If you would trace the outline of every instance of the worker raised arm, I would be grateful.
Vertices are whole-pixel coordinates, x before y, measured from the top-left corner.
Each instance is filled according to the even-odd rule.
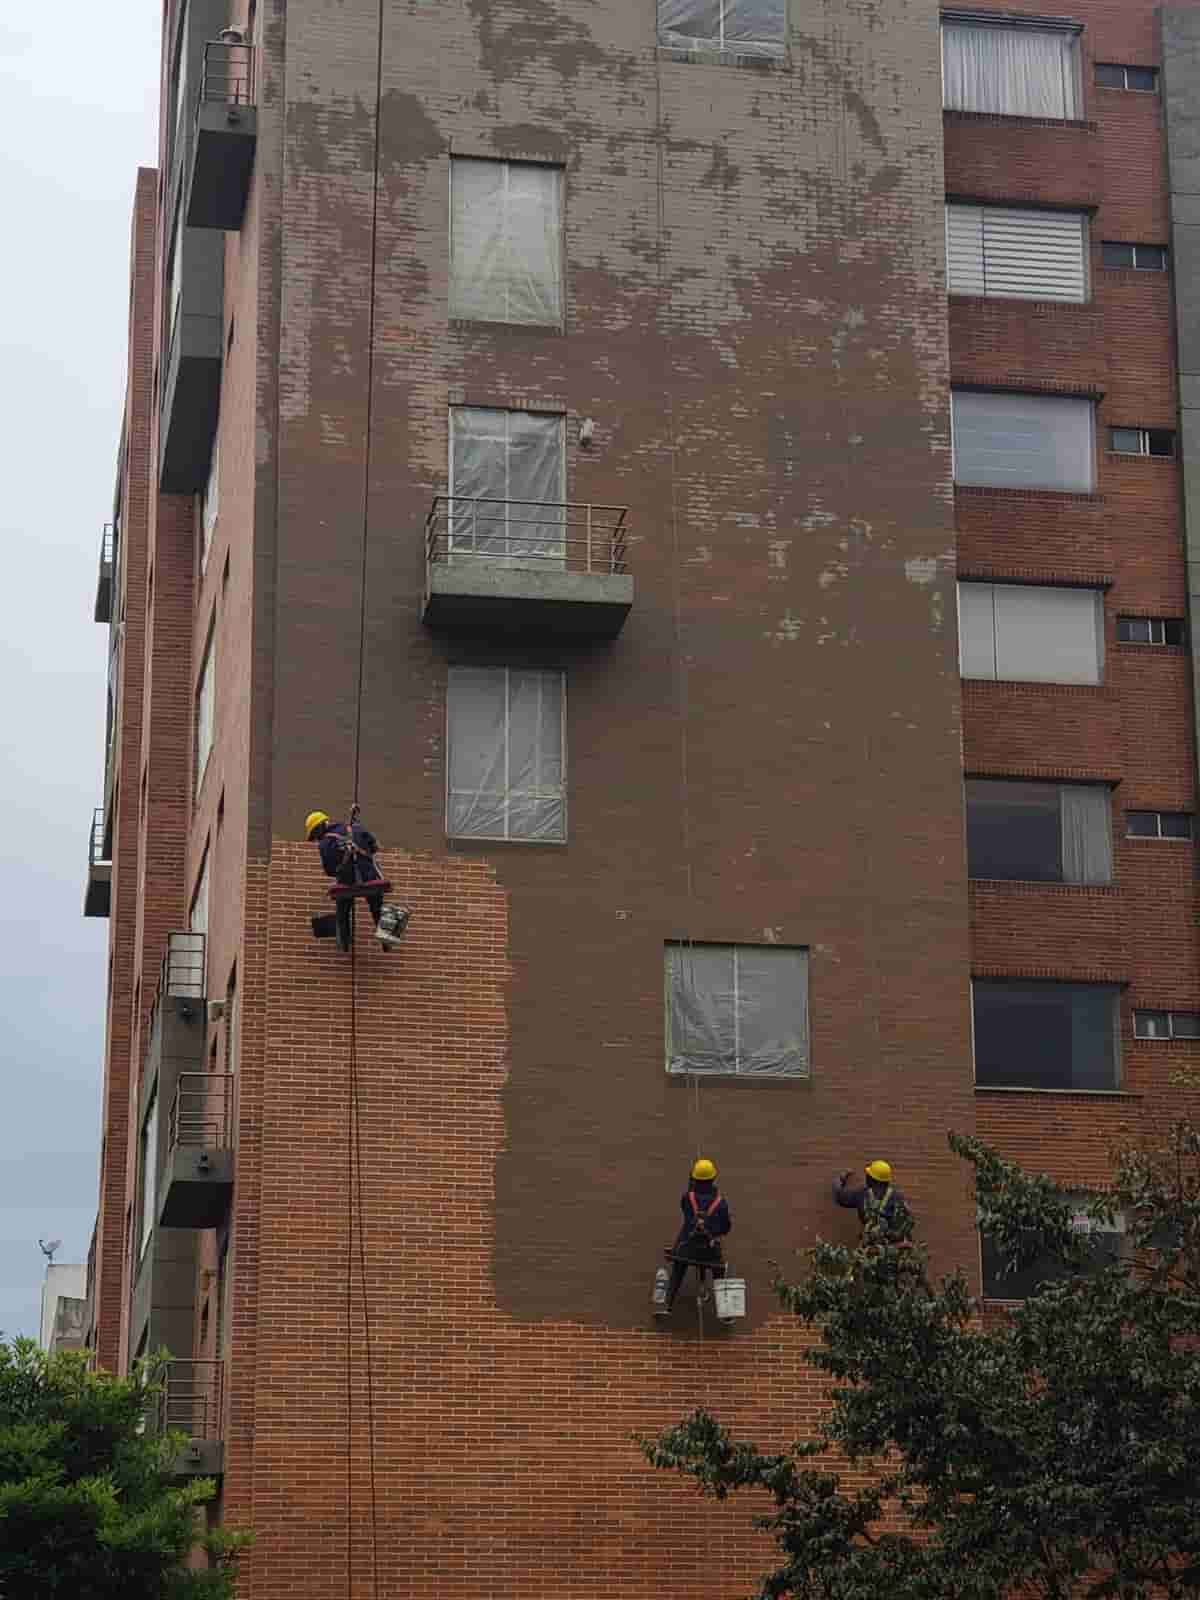
[[[889,1163],[875,1158],[864,1167],[865,1182],[859,1187],[850,1187],[851,1171],[846,1171],[833,1180],[833,1198],[838,1205],[858,1212],[862,1227],[881,1231],[890,1242],[904,1242],[912,1232],[912,1218],[902,1194],[892,1185],[892,1169]]]

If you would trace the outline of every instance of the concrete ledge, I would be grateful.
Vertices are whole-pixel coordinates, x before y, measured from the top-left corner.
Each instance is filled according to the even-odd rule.
[[[422,620],[430,627],[511,633],[538,633],[581,638],[612,638],[618,635],[633,604],[633,577],[627,574],[593,574],[561,570],[529,571],[505,566],[497,562],[464,562],[460,564],[434,564],[429,568]]]
[[[158,1221],[160,1227],[201,1229],[215,1227],[223,1220],[230,1203],[233,1181],[233,1156],[230,1150],[206,1150],[193,1147],[175,1148],[169,1153],[162,1177],[163,1196]]]

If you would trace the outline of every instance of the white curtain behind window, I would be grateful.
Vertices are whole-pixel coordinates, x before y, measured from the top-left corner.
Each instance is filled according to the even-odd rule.
[[[1097,684],[1103,679],[1103,603],[1098,591],[1023,584],[965,583],[959,584],[960,672],[964,678]]]
[[[489,408],[456,407],[451,409],[450,512],[450,548],[452,561],[480,557],[535,571],[561,567],[565,561],[565,429],[562,415]]]
[[[947,109],[1051,119],[1076,119],[1080,114],[1078,43],[1075,33],[1011,26],[967,25],[947,22],[942,29],[944,104]]]
[[[1063,875],[1065,881],[1084,884],[1106,884],[1111,882],[1113,869],[1110,790],[1102,785],[1065,785],[1060,789]]]
[[[456,318],[557,326],[562,320],[561,267],[561,169],[547,165],[456,158],[451,160],[451,230],[450,315]]]

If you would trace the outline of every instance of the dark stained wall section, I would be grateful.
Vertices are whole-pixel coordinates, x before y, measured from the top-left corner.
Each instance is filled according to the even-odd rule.
[[[271,832],[294,840],[309,808],[343,809],[356,789],[379,836],[408,850],[488,854],[510,899],[511,1047],[497,1183],[496,1294],[517,1317],[637,1322],[689,1160],[700,1145],[719,1162],[737,1214],[736,1260],[752,1274],[827,1227],[829,1171],[889,1155],[928,1221],[939,1266],[974,1260],[974,1230],[944,1129],[972,1125],[942,226],[942,150],[937,7],[929,0],[829,0],[797,9],[788,62],[766,69],[671,60],[655,50],[653,4],[606,0],[578,12],[514,1],[446,8],[385,3],[381,74],[375,6],[291,5],[263,98],[281,97],[287,153],[279,167],[279,393],[260,392],[260,464],[277,450],[279,495],[272,628]],[[423,515],[447,479],[447,410],[453,403],[561,409],[567,416],[569,498],[629,506],[636,601],[613,646],[551,650],[432,638],[420,626]],[[566,847],[448,846],[444,831],[446,670],[452,661],[542,661],[567,670],[570,837]],[[813,1083],[706,1083],[697,1096],[663,1071],[663,942],[681,938],[810,947]],[[566,318],[563,331],[448,322],[448,167],[452,153],[560,161],[565,169]],[[368,359],[372,238],[375,269],[373,368]],[[591,450],[575,445],[581,417],[597,425]],[[366,598],[359,698],[364,512]],[[378,87],[379,174],[373,187]]]

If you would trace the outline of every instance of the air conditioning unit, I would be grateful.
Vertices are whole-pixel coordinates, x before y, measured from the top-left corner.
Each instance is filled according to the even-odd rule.
[[[245,43],[245,36],[244,31],[231,27],[220,30],[218,38],[221,43],[232,45]]]

